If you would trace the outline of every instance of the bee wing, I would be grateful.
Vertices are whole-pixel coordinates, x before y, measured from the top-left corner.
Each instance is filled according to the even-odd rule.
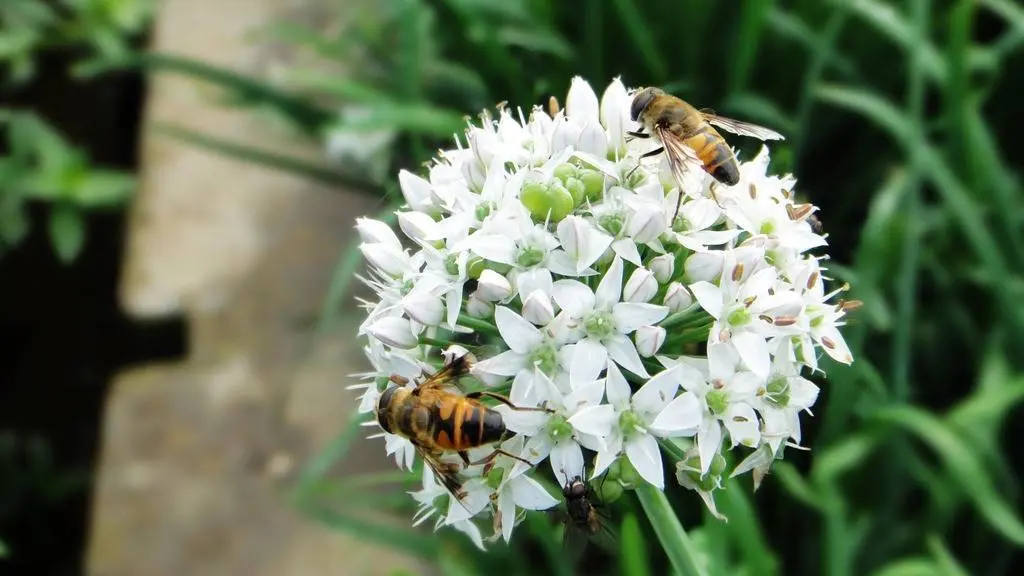
[[[703,169],[703,163],[695,151],[670,131],[659,126],[654,128],[657,137],[663,145],[672,175],[679,188],[679,201],[676,208],[677,213],[683,196],[687,187],[685,183],[685,176],[690,169]]]
[[[453,497],[461,503],[466,494],[462,487],[462,482],[452,464],[441,461],[435,453],[417,444],[414,444],[418,453],[422,458],[425,464],[430,467],[434,475]]]
[[[736,134],[757,138],[763,140],[784,140],[784,136],[773,130],[757,125],[721,116],[715,115],[711,110],[701,110],[702,113],[707,121],[713,125],[719,127]]]
[[[459,378],[468,373],[471,366],[471,362],[468,354],[462,356],[457,357],[420,383],[417,388],[421,390],[426,389],[438,389],[457,388],[456,384]]]

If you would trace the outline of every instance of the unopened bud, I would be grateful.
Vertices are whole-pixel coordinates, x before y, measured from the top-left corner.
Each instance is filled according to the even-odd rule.
[[[671,254],[665,254],[652,259],[649,266],[657,282],[663,284],[668,282],[672,277],[674,273],[675,257]]]
[[[467,313],[472,316],[478,318],[488,318],[492,316],[494,312],[494,305],[490,302],[488,302],[477,297],[474,295],[467,299],[466,306]]]
[[[478,283],[478,287],[475,293],[476,297],[486,301],[493,302],[503,300],[512,294],[512,287],[509,281],[505,277],[490,269],[484,269],[480,274]]]
[[[378,320],[366,328],[366,332],[386,345],[398,348],[407,349],[415,347],[418,343],[418,339],[413,333],[409,320],[403,317],[395,316],[390,316]]]
[[[658,284],[652,272],[644,268],[637,268],[631,275],[623,289],[623,300],[629,302],[648,302],[657,292],[658,288]]]
[[[664,343],[667,335],[666,329],[659,326],[642,326],[637,329],[635,334],[636,346],[638,352],[641,357],[651,357],[655,355]]]
[[[440,324],[444,318],[446,310],[441,298],[427,292],[412,292],[403,299],[403,309],[408,317],[426,326],[436,326]]]
[[[523,318],[537,326],[545,326],[553,320],[554,316],[553,306],[549,297],[543,290],[533,290],[523,301]]]
[[[685,286],[678,282],[672,282],[667,288],[663,303],[665,306],[669,307],[672,312],[676,312],[687,308],[693,304],[693,296]]]

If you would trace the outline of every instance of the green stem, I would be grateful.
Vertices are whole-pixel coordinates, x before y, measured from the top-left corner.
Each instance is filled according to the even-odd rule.
[[[699,318],[703,321],[706,317],[706,313],[702,314],[699,304],[695,303],[690,306],[677,312],[671,314],[660,323],[658,325],[667,329],[693,322],[693,318]]]
[[[495,336],[501,336],[496,326],[490,323],[480,319],[472,317],[466,314],[460,314],[458,318],[458,324],[471,329],[475,331]]]
[[[420,344],[427,345],[435,346],[441,348],[445,348],[451,345],[452,342],[424,336],[420,336],[419,339]]]
[[[676,516],[663,492],[659,489],[644,482],[635,487],[635,492],[658,538],[676,573],[685,576],[706,576],[706,572],[697,561],[696,554],[691,541]]]

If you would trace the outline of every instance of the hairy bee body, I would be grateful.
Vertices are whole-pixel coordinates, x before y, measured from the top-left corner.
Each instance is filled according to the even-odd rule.
[[[506,435],[506,429],[501,414],[478,401],[441,388],[418,388],[411,390],[398,386],[392,386],[383,392],[378,402],[377,415],[379,423],[385,431],[403,436],[425,449],[435,452],[460,452],[499,441]]]
[[[783,139],[782,135],[770,129],[720,116],[709,110],[699,110],[681,99],[669,94],[658,88],[649,87],[636,92],[631,105],[631,118],[641,125],[641,131],[629,133],[636,137],[655,137],[663,148],[646,153],[644,157],[665,152],[673,175],[682,190],[684,174],[690,165],[696,164],[718,181],[729,186],[737,184],[740,179],[739,163],[733,151],[716,127],[738,134],[766,140]]]

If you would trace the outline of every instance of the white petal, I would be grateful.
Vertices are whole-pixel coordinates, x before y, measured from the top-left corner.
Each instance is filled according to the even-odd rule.
[[[578,76],[573,78],[566,99],[566,115],[575,119],[591,119],[595,121],[600,121],[599,103],[597,95],[587,81]]]
[[[612,248],[615,253],[622,258],[638,266],[642,266],[643,263],[635,242],[629,238],[622,238],[612,243]]]
[[[668,315],[669,307],[653,304],[632,302],[622,302],[614,305],[612,310],[616,328],[622,335],[631,333],[641,326],[648,326],[658,323]]]
[[[390,316],[378,320],[366,328],[366,332],[378,340],[390,346],[407,349],[418,345],[418,339],[413,333],[409,322],[406,318],[394,316]]]
[[[635,342],[637,350],[640,356],[647,358],[654,356],[664,343],[667,335],[667,330],[659,326],[640,326],[635,333]]]
[[[609,363],[607,371],[606,384],[606,392],[609,403],[617,408],[621,410],[628,406],[631,399],[632,391],[624,376],[618,367],[613,363]]]
[[[437,296],[427,293],[421,293],[412,292],[403,299],[403,309],[408,317],[422,324],[429,326],[436,326],[440,324],[445,317],[446,307]]]
[[[532,437],[527,441],[522,452],[521,456],[535,465],[540,463],[549,456],[552,446],[550,439],[545,433]],[[524,472],[526,468],[524,464],[519,463],[513,472],[520,471],[520,464]]]
[[[735,334],[731,337],[730,342],[734,347],[749,370],[763,379],[767,379],[770,372],[770,357],[767,343],[763,337],[755,333],[746,331]]]
[[[616,432],[606,437],[605,442],[605,448],[597,453],[594,459],[593,464],[594,470],[591,476],[591,479],[595,478],[601,474],[610,467],[621,452],[622,446],[622,438],[620,434]]]
[[[642,478],[650,484],[660,489],[664,489],[664,476],[662,458],[655,437],[645,434],[627,441],[625,445],[625,452],[630,461]]]
[[[633,342],[625,335],[619,334],[606,339],[604,346],[607,350],[607,354],[620,366],[641,377],[648,377],[649,375],[644,367]]]
[[[385,223],[381,221],[369,218],[356,218],[356,228],[363,243],[381,243],[392,247],[401,250],[401,244],[397,236],[391,228]],[[413,212],[403,212],[398,215],[400,223],[404,214],[418,214],[430,220],[430,217],[425,214]]]
[[[595,292],[596,303],[594,308],[601,309],[607,309],[619,301],[621,295],[623,267],[620,257],[615,257],[598,286]]]
[[[588,406],[594,406],[600,403],[605,391],[605,382],[602,378],[575,388],[569,395],[564,398],[564,405],[567,412],[571,414],[576,412]]]
[[[368,262],[385,273],[392,276],[399,276],[409,268],[409,256],[401,248],[382,243],[366,243],[360,244],[359,248]]]
[[[753,407],[743,402],[731,403],[727,411],[723,414],[722,421],[729,433],[732,445],[742,444],[750,448],[756,447],[760,439],[759,422]]]
[[[658,415],[650,427],[651,431],[661,436],[691,436],[695,434],[703,421],[703,404],[693,392],[684,392],[669,403]]]
[[[511,350],[521,354],[527,354],[539,346],[543,341],[543,336],[539,330],[520,316],[505,306],[498,306],[495,310],[495,321],[502,338]]]
[[[821,345],[825,352],[836,361],[848,365],[853,362],[852,355],[844,338],[837,328],[833,326],[821,330],[821,336],[830,340],[827,346],[822,338]]]
[[[515,376],[521,370],[528,367],[528,356],[510,350],[475,364],[471,370],[474,374],[478,373],[499,375],[500,376]]]
[[[516,289],[520,295],[528,295],[538,290],[548,294],[552,294],[553,286],[551,272],[545,268],[535,268],[518,272],[515,277]]]
[[[528,476],[522,475],[510,482],[510,486],[512,498],[516,506],[529,510],[542,510],[550,508],[559,502],[547,492],[540,483]]]
[[[554,318],[554,308],[549,296],[540,290],[535,290],[523,299],[523,318],[533,324],[540,326],[547,326]]]
[[[426,241],[440,239],[440,233],[438,224],[428,215],[422,212],[414,212],[399,212],[397,217],[399,225],[405,235],[413,240]]]
[[[509,542],[515,525],[516,517],[516,509],[514,500],[510,488],[499,491],[497,505],[501,526],[502,536],[507,543]]]
[[[617,415],[614,408],[610,405],[606,404],[588,407],[581,410],[567,420],[577,430],[585,434],[600,437],[608,436],[613,426],[617,423]]]
[[[575,441],[569,440],[555,444],[551,450],[550,459],[550,463],[555,476],[560,486],[565,486],[575,477],[585,477],[584,461],[582,451],[579,445]]]
[[[647,302],[651,300],[658,291],[658,283],[652,272],[643,267],[639,267],[631,274],[624,287],[623,292],[623,299],[628,302]]]
[[[399,174],[399,182],[402,193],[406,201],[413,210],[421,211],[425,211],[430,207],[431,201],[431,185],[427,180],[402,168]]]
[[[587,384],[596,379],[605,365],[608,353],[605,346],[588,337],[576,343],[570,368],[570,382],[574,388]]]
[[[652,417],[662,411],[674,398],[679,388],[680,367],[676,366],[660,372],[649,380],[633,395],[632,402],[634,408],[642,413],[650,414]]]
[[[567,312],[570,316],[578,318],[588,311],[593,310],[595,303],[595,295],[587,286],[578,281],[565,279],[557,281],[553,284],[552,293],[554,299],[561,309]]]
[[[707,418],[703,423],[698,434],[697,443],[700,456],[701,468],[702,475],[706,473],[709,469],[713,458],[719,451],[722,438],[722,434],[721,427],[718,420],[713,418]]]
[[[505,299],[512,294],[512,287],[510,282],[502,275],[490,269],[485,269],[481,274],[478,283],[476,294],[481,298],[488,301],[495,302]]]
[[[690,285],[689,289],[703,309],[707,311],[711,316],[717,319],[721,316],[724,307],[722,292],[720,288],[706,281],[701,281]]]
[[[481,257],[492,261],[512,265],[515,261],[517,250],[515,242],[510,238],[506,236],[495,234],[482,234],[478,232],[474,234],[467,239],[467,244],[474,253]]]

